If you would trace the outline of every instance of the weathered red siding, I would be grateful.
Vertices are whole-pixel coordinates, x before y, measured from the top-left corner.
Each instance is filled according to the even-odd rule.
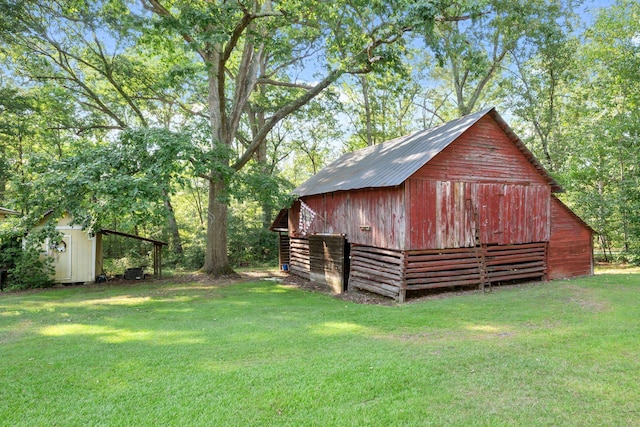
[[[325,234],[345,234],[349,243],[396,249],[401,249],[405,241],[405,235],[404,192],[401,186],[391,188],[369,189],[347,192],[339,192],[306,197],[302,200],[317,214],[306,234],[320,233]],[[290,216],[290,229],[293,235],[299,234],[299,218],[300,206],[297,202],[292,208]]]
[[[557,199],[552,196],[551,201],[551,235],[549,243],[548,266],[548,276],[550,280],[562,278],[584,276],[593,274],[593,253],[592,230],[587,226]]]
[[[472,184],[477,188],[478,212],[480,223],[480,238],[482,244],[493,244],[504,245],[548,241],[549,235],[550,190],[548,186],[534,185],[530,186],[522,185],[496,184]]]
[[[412,178],[446,181],[494,182],[530,185],[530,184],[549,185],[546,181],[509,138],[491,116],[485,116],[470,128],[455,141],[432,159],[412,176]]]
[[[477,227],[481,244],[516,244],[549,241],[549,204],[550,190],[548,186],[498,183],[453,182],[445,181],[428,181],[420,179],[410,179],[407,184],[408,216],[407,250],[455,248],[474,246]]]

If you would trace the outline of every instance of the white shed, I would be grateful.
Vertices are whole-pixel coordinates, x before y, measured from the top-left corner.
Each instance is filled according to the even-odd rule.
[[[58,221],[55,229],[62,234],[61,240],[56,242],[46,241],[43,250],[43,255],[50,256],[53,260],[53,266],[55,270],[54,280],[59,283],[93,283],[103,271],[103,236],[108,235],[117,235],[147,242],[153,244],[153,274],[157,277],[162,277],[162,246],[168,246],[166,242],[156,240],[108,229],[102,229],[92,234],[82,229],[82,225],[74,224],[70,214],[66,213]],[[51,213],[45,215],[38,225],[34,229],[42,228],[50,219]]]
[[[61,283],[91,283],[95,281],[97,276],[103,272],[102,233],[89,233],[83,230],[81,225],[73,224],[72,218],[67,212],[58,221],[55,228],[62,234],[61,240],[56,242],[46,241],[43,250],[43,255],[50,256],[53,260],[53,266],[55,270],[54,281]],[[43,218],[35,229],[42,228],[49,219],[50,213]]]

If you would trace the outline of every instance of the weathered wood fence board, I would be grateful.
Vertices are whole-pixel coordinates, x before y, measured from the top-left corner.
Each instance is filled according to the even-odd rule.
[[[361,289],[391,297],[398,300],[403,298],[404,254],[399,251],[395,251],[367,246],[357,245],[352,245],[351,250],[351,263],[349,279],[349,286],[355,288]]]
[[[310,267],[309,244],[308,238],[290,238],[290,269],[291,273],[298,276],[306,279],[310,279]]]
[[[547,242],[541,242],[539,243],[534,243],[515,245],[487,246],[485,252],[488,279],[492,282],[516,280],[527,278],[536,278],[545,279],[547,271]]]
[[[524,279],[545,278],[547,266],[547,243],[540,243],[505,245],[485,245],[476,247],[409,251],[392,251],[365,246],[353,245],[351,255],[351,263],[350,286],[371,291],[403,301],[407,291],[413,291],[446,287],[480,285]]]
[[[482,285],[526,279],[545,279],[547,272],[547,242],[507,245],[484,245],[476,247],[411,251],[396,251],[362,245],[351,245],[350,258],[348,263],[347,245],[344,236],[317,235],[306,238],[290,238],[290,273],[327,285],[337,292],[346,291],[347,277],[349,286],[391,297],[401,302],[405,300],[406,292],[444,287]]]

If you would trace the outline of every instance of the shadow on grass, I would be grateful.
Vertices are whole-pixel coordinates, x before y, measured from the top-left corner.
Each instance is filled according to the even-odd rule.
[[[622,425],[626,421],[639,421],[638,413],[613,411],[626,404],[627,412],[640,410],[635,378],[638,368],[637,279],[611,276],[553,283],[483,295],[466,295],[395,307],[366,306],[266,282],[249,282],[232,286],[180,283],[53,291],[8,296],[0,300],[0,340],[7,350],[0,368],[0,379],[5,384],[0,416],[8,422],[26,420],[36,424],[139,424],[205,425],[213,420],[221,425],[304,425],[333,425],[340,420],[349,425],[483,424],[488,425],[524,424],[532,419],[543,425],[571,425],[577,414],[587,414],[594,425]]]

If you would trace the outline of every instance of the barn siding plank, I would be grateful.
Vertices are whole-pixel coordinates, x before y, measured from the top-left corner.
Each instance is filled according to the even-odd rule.
[[[551,201],[552,220],[551,225],[551,237],[549,243],[549,267],[548,276],[550,280],[562,278],[593,275],[593,243],[591,230],[564,206],[561,201],[552,196]]]
[[[403,298],[404,278],[404,257],[402,252],[392,252],[387,249],[357,245],[352,245],[351,250],[351,260],[349,278],[349,286],[374,292],[400,300]]]

